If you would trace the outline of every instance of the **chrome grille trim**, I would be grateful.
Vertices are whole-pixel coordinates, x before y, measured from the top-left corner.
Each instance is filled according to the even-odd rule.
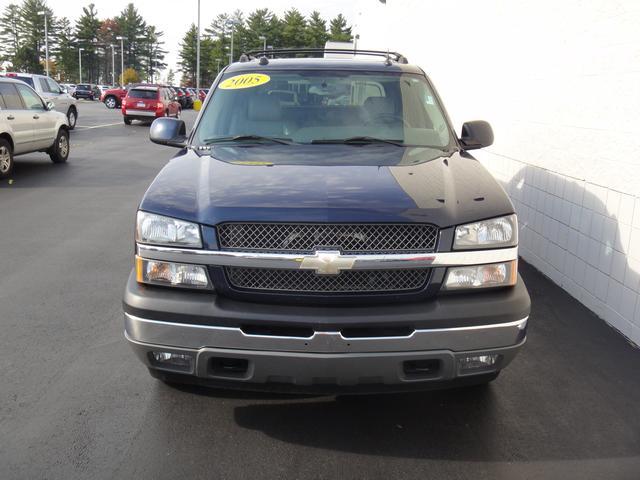
[[[317,250],[338,250],[345,254],[370,254],[430,252],[435,249],[438,235],[438,228],[430,224],[379,224],[357,223],[350,224],[332,223],[223,223],[216,226],[221,250],[283,253],[311,253]]]
[[[286,269],[300,269],[305,259],[318,257],[315,255],[310,255],[221,251],[179,248],[137,244],[137,254],[144,258],[163,261],[192,263],[204,265]],[[516,260],[518,256],[518,247],[469,251],[438,252],[422,254],[347,255],[343,255],[342,258],[353,258],[352,270],[363,269],[383,270],[388,269],[442,267],[486,264]]]
[[[309,270],[266,269],[261,268],[226,267],[225,272],[230,285],[238,289],[269,292],[306,293],[364,293],[417,291],[425,287],[429,276],[430,269],[361,270],[352,270],[344,271],[337,275],[318,275]]]

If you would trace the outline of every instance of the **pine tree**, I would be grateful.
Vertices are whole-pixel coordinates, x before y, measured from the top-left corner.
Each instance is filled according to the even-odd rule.
[[[129,3],[116,20],[121,35],[126,38],[124,45],[125,49],[125,59],[124,57],[125,68],[130,67],[137,71],[140,71],[145,58],[145,49],[148,48],[147,31],[147,24],[138,12],[133,3]]]
[[[77,81],[78,70],[77,52],[75,36],[69,18],[63,17],[58,21],[57,30],[58,32],[57,47],[53,52],[56,58],[57,68],[57,73],[61,81]]]
[[[287,48],[304,47],[306,42],[306,21],[303,15],[296,9],[293,8],[285,12],[283,20],[282,38],[283,46]]]
[[[196,81],[197,57],[197,29],[194,23],[192,24],[185,34],[180,44],[179,59],[178,65],[182,74],[182,84],[191,85],[195,85]]]
[[[352,31],[351,27],[347,27],[347,22],[345,17],[341,13],[338,16],[331,20],[330,25],[330,40],[334,41],[338,41],[349,42],[352,40]]]
[[[307,28],[307,46],[317,48],[323,48],[328,40],[329,36],[327,29],[326,21],[322,19],[321,14],[317,11],[313,11],[310,17]]]
[[[20,23],[20,7],[16,4],[10,4],[5,9],[0,20],[0,62],[8,61],[11,65],[10,69],[15,69],[16,57],[20,48],[21,42],[21,37],[18,27]]]
[[[43,0],[25,0],[20,8],[20,22],[18,26],[18,32],[21,37],[21,44],[16,55],[17,65],[14,65],[21,70],[32,73],[44,73],[45,47],[45,35],[44,30],[45,15],[41,15],[37,12],[43,11],[46,12],[49,35],[49,46],[50,50],[55,48],[55,40],[56,34],[55,30],[56,20],[51,9],[48,8]]]
[[[96,45],[93,41],[98,39],[101,22],[98,18],[98,14],[95,8],[95,4],[91,3],[87,7],[83,7],[83,12],[76,22],[76,30],[75,34],[78,46],[85,49],[82,55],[82,79],[91,83],[97,82],[99,59],[96,50]]]

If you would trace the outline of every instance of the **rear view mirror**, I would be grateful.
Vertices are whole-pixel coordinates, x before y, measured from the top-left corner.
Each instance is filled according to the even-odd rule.
[[[465,150],[477,149],[487,147],[493,144],[494,138],[492,129],[489,123],[485,121],[478,120],[464,123],[462,127],[462,134],[460,140],[460,142]]]
[[[155,143],[162,145],[171,146],[179,148],[184,148],[187,144],[186,126],[185,121],[173,118],[164,117],[155,119],[150,128],[150,140]]]

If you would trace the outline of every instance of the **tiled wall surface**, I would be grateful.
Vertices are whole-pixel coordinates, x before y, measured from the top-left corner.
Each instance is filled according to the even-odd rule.
[[[640,346],[640,201],[640,34],[640,0],[483,0],[387,0],[385,4],[372,0],[357,0],[354,26],[362,48],[399,51],[425,70],[438,88],[458,134],[464,121],[479,119],[490,121],[495,133],[495,144],[488,149],[473,152],[503,184],[514,201],[521,224],[521,255],[616,329]]]
[[[636,344],[640,346],[640,198],[494,154],[484,153],[482,162],[501,183],[512,199],[517,211],[520,227],[520,255]]]

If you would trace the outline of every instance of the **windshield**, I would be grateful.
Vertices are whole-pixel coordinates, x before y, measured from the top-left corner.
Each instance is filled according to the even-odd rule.
[[[448,125],[432,90],[423,76],[412,74],[367,73],[348,71],[281,71],[268,73],[230,74],[223,77],[199,123],[194,139],[195,143],[201,145],[235,137],[268,137],[282,139],[297,143],[337,143],[356,140],[362,143],[374,140],[387,140],[403,145],[445,148],[451,143]]]

